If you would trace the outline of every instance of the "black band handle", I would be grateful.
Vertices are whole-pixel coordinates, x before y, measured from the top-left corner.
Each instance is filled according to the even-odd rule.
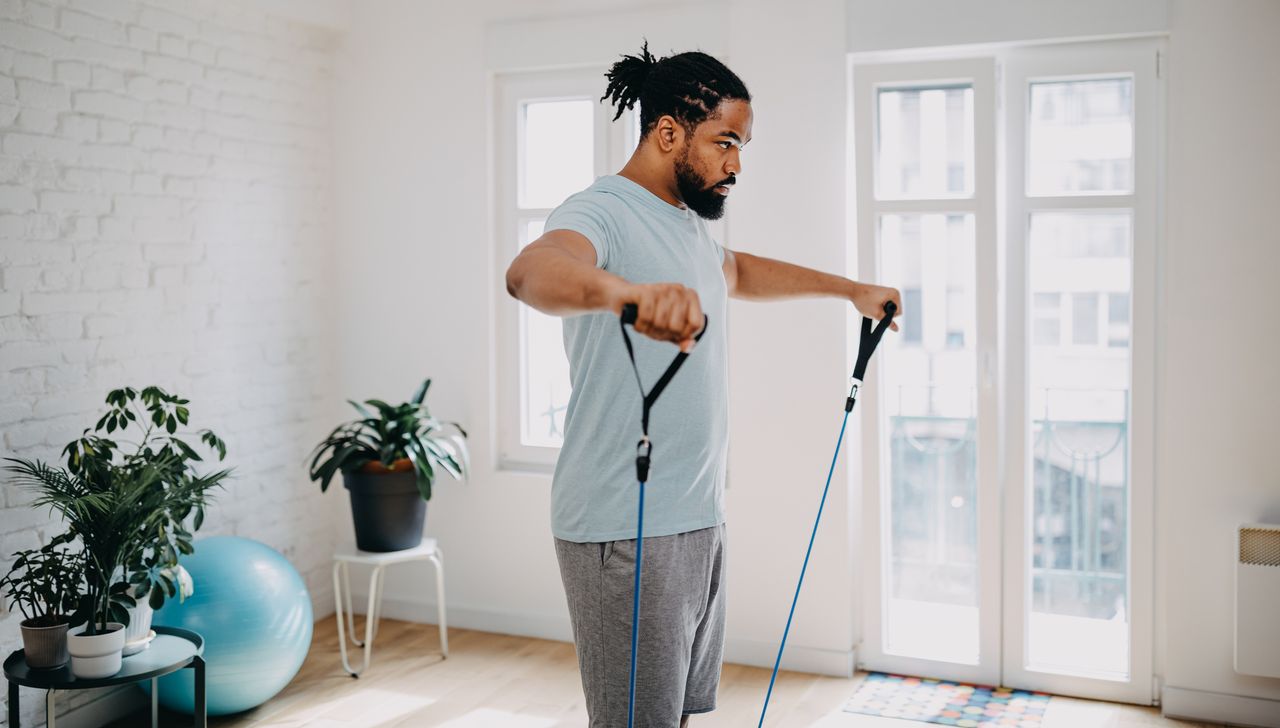
[[[648,393],[645,392],[636,363],[633,346],[626,329],[627,325],[634,325],[638,317],[638,306],[633,303],[625,303],[620,318],[623,337],[633,368],[643,401],[642,418],[642,431],[644,436],[639,445],[637,463],[638,479],[642,482],[646,482],[649,465],[649,455],[653,445],[648,439],[648,427],[650,410],[688,356],[687,352],[679,352],[663,374]],[[704,325],[694,338],[695,342],[700,340],[709,326],[709,318],[704,313]]]
[[[621,325],[634,325],[638,319],[638,305],[634,303],[626,303],[623,307],[621,315]],[[700,331],[693,337],[695,342],[700,341],[709,324],[709,317],[704,313],[704,325]]]
[[[885,315],[873,330],[873,320],[867,317],[863,317],[859,351],[852,378],[862,381],[868,364],[884,333],[889,327],[897,310],[896,304],[892,301],[887,301],[884,305]]]

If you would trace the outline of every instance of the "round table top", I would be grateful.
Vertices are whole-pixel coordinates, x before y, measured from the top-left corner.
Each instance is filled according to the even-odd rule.
[[[146,649],[138,653],[123,657],[121,670],[112,676],[100,679],[78,679],[72,673],[70,663],[56,669],[32,669],[27,665],[23,649],[13,652],[5,661],[3,667],[5,678],[11,682],[31,688],[64,690],[93,688],[124,684],[169,674],[190,665],[194,657],[203,653],[204,639],[198,633],[185,629],[157,625],[152,628],[157,634]]]

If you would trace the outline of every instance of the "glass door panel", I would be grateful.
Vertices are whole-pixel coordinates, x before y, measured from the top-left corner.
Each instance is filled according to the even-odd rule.
[[[1029,368],[1030,440],[1029,523],[1031,557],[1027,663],[1031,669],[1114,676],[1126,680],[1129,673],[1129,565],[1128,561],[1129,505],[1130,358],[1128,329],[1132,271],[1131,248],[1132,214],[1129,210],[1032,212],[1029,227],[1030,292],[1034,308]]]
[[[882,521],[888,529],[884,554],[886,584],[883,593],[883,643],[886,654],[976,665],[979,658],[979,591],[977,455],[974,217],[970,214],[891,214],[880,217],[881,280],[895,281],[903,293],[905,314],[899,342],[885,350],[881,365],[890,454]]]

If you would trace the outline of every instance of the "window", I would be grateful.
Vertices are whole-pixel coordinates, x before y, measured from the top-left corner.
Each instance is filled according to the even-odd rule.
[[[1054,672],[1105,674],[1120,680],[1129,675],[1130,575],[1127,554],[1129,536],[1130,360],[1127,336],[1111,336],[1110,308],[1102,305],[1113,297],[1126,303],[1132,289],[1134,206],[1134,78],[1128,74],[1111,77],[1042,79],[1029,74],[1024,83],[1027,100],[1025,194],[1012,196],[1012,208],[1025,211],[1029,290],[1036,301],[1058,298],[1056,337],[1036,328],[1036,352],[1028,358],[1030,445],[1024,462],[1031,475],[1024,488],[1032,506],[1028,519],[1031,535],[1027,668]],[[1046,323],[1036,306],[1037,327]]]
[[[907,86],[882,88],[878,95],[877,195],[883,199],[913,199],[970,195],[973,187],[972,88],[968,86],[934,86],[914,88]]]
[[[875,271],[864,277],[898,287],[904,296],[900,335],[885,338],[873,376],[879,380],[882,441],[873,447],[886,455],[868,512],[876,512],[881,535],[874,542],[882,585],[868,622],[887,667],[902,658],[963,664],[973,679],[981,655],[979,622],[986,579],[979,556],[980,512],[988,496],[980,476],[988,465],[980,464],[979,364],[987,346],[978,331],[980,307],[986,304],[977,269],[984,242],[991,244],[995,224],[994,147],[989,130],[994,128],[994,66],[989,59],[948,64],[904,62],[855,72],[855,126],[865,130],[856,135],[858,223],[861,271]]]
[[[620,168],[636,143],[638,118],[629,111],[616,123],[612,122],[613,109],[598,101],[605,80],[602,69],[551,73],[506,74],[498,77],[495,109],[497,206],[495,235],[501,272],[522,248],[541,236],[548,214],[567,197],[591,185],[596,178]],[[564,420],[570,394],[569,366],[564,353],[560,318],[544,314],[510,298],[500,286],[497,331],[498,467],[546,471],[552,468],[564,435]]]
[[[898,50],[853,58],[853,130],[858,272],[903,292],[902,336],[885,338],[865,396],[876,419],[863,425],[865,597],[861,656],[868,668],[1138,702],[1150,700],[1152,627],[1152,433],[1155,242],[1163,85],[1156,75],[1161,38],[974,49],[952,59],[943,48],[922,53],[915,62]]]
[[[1133,166],[1133,78],[1105,79],[1036,82],[1030,83],[1030,104],[1028,138],[1028,194],[1034,196],[1077,194],[1126,194],[1132,190]]]

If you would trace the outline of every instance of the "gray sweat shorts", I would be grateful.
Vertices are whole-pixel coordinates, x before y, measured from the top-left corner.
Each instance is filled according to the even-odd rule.
[[[714,711],[723,653],[726,594],[723,587],[725,556],[725,525],[667,536],[644,538],[635,707],[635,728],[675,728],[683,715]],[[632,595],[636,550],[636,539],[602,542],[578,543],[555,539],[556,551],[569,609],[591,728],[626,728],[631,647]]]

